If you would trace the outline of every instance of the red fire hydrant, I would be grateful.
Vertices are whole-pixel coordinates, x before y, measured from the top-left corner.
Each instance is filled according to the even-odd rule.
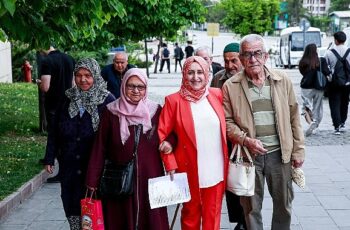
[[[32,75],[31,73],[32,67],[27,59],[26,61],[25,59],[24,65],[23,63],[22,68],[24,76],[24,81],[27,82],[32,82]]]

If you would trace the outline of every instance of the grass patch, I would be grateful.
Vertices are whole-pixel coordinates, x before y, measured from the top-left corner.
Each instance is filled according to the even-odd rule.
[[[35,84],[21,83],[10,84],[6,83],[0,83],[0,171],[0,201],[15,191],[21,186],[40,172],[44,168],[38,163],[38,159],[42,158],[44,153],[46,141],[46,136],[39,131],[38,93],[38,89]]]

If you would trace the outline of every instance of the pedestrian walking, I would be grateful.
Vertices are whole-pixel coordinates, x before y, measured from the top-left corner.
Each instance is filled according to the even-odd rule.
[[[80,215],[81,211],[80,206],[80,200],[84,198],[86,189],[85,184],[85,180],[88,162],[92,145],[100,120],[100,115],[107,104],[115,99],[113,95],[107,90],[107,86],[100,74],[100,68],[96,60],[89,58],[78,60],[74,70],[74,77],[76,85],[66,91],[65,99],[60,109],[57,110],[55,128],[49,130],[45,156],[44,160],[45,168],[48,173],[52,174],[54,170],[54,161],[56,157],[58,161],[60,169],[61,197],[65,214],[68,220],[71,230],[80,230],[81,226]]]
[[[108,105],[106,111],[102,114],[101,123],[91,153],[86,182],[89,189],[96,190],[100,182],[105,162],[108,159],[114,165],[124,165],[134,159],[135,161],[134,176],[132,182],[133,190],[133,194],[120,197],[102,197],[105,226],[106,230],[124,229],[135,230],[168,230],[169,227],[166,207],[154,209],[150,208],[148,193],[148,179],[164,175],[159,149],[159,139],[157,131],[159,117],[161,110],[160,105],[148,99],[148,87],[146,74],[138,68],[132,68],[126,72],[122,81],[120,98]],[[140,124],[142,129],[137,148],[135,134]],[[133,153],[137,150],[135,159]]]
[[[184,53],[182,49],[178,44],[176,41],[175,46],[174,52],[175,64],[175,72],[177,72],[177,65],[178,63],[182,72],[182,66],[181,61],[182,61],[184,57]]]
[[[240,198],[241,203],[244,210],[247,228],[253,230],[263,230],[263,226],[261,210],[264,197],[264,185],[266,180],[273,204],[271,230],[290,230],[292,210],[292,202],[294,195],[292,184],[292,167],[301,167],[304,161],[305,150],[304,137],[300,121],[299,109],[291,80],[285,73],[267,68],[265,64],[269,56],[262,36],[254,34],[248,34],[240,42],[240,60],[245,69],[226,81],[223,87],[224,105],[227,128],[227,134],[230,141],[247,147],[250,153],[254,155],[255,175],[255,187],[254,196]]]
[[[44,96],[44,106],[45,114],[47,122],[47,131],[52,133],[56,132],[52,129],[56,126],[56,113],[59,108],[61,108],[63,101],[65,98],[65,90],[72,88],[73,78],[73,71],[75,63],[74,59],[69,55],[64,53],[50,45],[50,48],[44,52],[46,55],[42,61],[41,70],[41,76],[39,81],[37,82],[41,91],[45,93]],[[48,178],[47,181],[49,183],[55,183],[59,182],[60,178],[60,173],[58,172],[56,176]],[[45,163],[42,158],[38,162]]]
[[[193,56],[186,59],[182,73],[183,74],[182,83],[179,91],[166,97],[165,104],[160,117],[158,131],[161,144],[160,148],[165,169],[171,176],[176,172],[186,172],[188,177],[189,187],[191,195],[191,200],[183,204],[181,215],[181,230],[201,229],[206,230],[219,230],[220,226],[221,210],[223,196],[225,188],[225,181],[227,173],[228,159],[227,153],[226,130],[224,115],[222,104],[222,95],[220,89],[209,88],[209,67],[207,62],[202,58],[198,56]],[[177,143],[175,147],[165,140],[172,134],[176,134]],[[169,151],[169,146],[173,146],[174,151]]]
[[[212,80],[214,75],[221,70],[225,68],[223,67],[222,67],[220,63],[214,62],[213,61],[212,53],[210,48],[207,46],[202,46],[195,49],[194,54],[195,56],[199,56],[201,57],[208,63],[209,67],[209,84],[210,84]]]
[[[170,73],[170,52],[168,48],[166,43],[163,43],[162,47],[163,47],[161,51],[161,63],[159,71],[160,73],[164,70],[163,69],[165,62],[167,65],[168,73]]]
[[[325,57],[330,66],[332,73],[332,78],[328,88],[328,94],[329,104],[331,112],[331,116],[334,128],[334,135],[340,135],[345,129],[345,123],[347,119],[348,114],[348,110],[350,89],[350,69],[346,69],[350,63],[350,59],[349,48],[344,45],[347,38],[345,33],[341,31],[334,33],[334,42],[335,46],[331,49],[326,51]],[[342,80],[336,76],[342,76],[343,82],[337,80]],[[340,61],[339,58],[343,58],[345,62]],[[341,68],[335,68],[339,66]],[[347,54],[347,56],[344,55]]]
[[[324,93],[324,88],[319,88],[317,76],[318,76],[318,72],[322,72],[323,75],[326,76],[330,75],[331,71],[329,70],[328,65],[326,59],[322,57],[320,59],[318,56],[316,43],[306,45],[304,53],[299,63],[299,70],[303,77],[300,84],[301,90],[301,95],[303,102],[303,107],[302,109],[303,113],[309,113],[311,110],[311,115],[312,121],[306,131],[305,135],[309,136],[314,133],[315,130],[319,125],[322,120],[323,116],[323,103],[322,101]]]
[[[101,74],[103,78],[107,83],[107,89],[114,95],[116,99],[120,97],[120,90],[121,82],[126,72],[130,69],[136,67],[133,65],[128,63],[128,54],[124,51],[117,51],[115,54],[113,59],[113,63],[106,66],[102,69]]]
[[[192,45],[192,41],[187,41],[187,46],[185,48],[186,58],[191,57],[189,56],[193,56],[194,50],[193,46]]]

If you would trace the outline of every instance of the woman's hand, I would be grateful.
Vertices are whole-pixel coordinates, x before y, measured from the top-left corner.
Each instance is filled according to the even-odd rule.
[[[94,187],[86,186],[87,188],[93,192],[94,192],[98,189],[95,187]]]
[[[172,182],[174,178],[175,170],[171,170],[166,173],[170,176],[170,178]]]
[[[246,146],[250,152],[256,155],[262,155],[266,154],[267,150],[267,149],[264,148],[262,142],[260,140],[247,137],[244,140],[244,146]]]
[[[54,171],[54,166],[52,165],[45,165],[45,170],[50,174],[52,174]]]
[[[173,149],[171,144],[167,141],[163,141],[160,145],[159,147],[159,151],[165,154],[167,154],[171,153]]]

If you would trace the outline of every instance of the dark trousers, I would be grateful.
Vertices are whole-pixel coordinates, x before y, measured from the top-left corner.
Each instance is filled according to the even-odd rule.
[[[178,62],[180,67],[181,71],[182,69],[181,59],[175,59],[175,73],[177,70],[177,64]]]
[[[255,192],[254,196],[248,197],[241,197],[241,204],[244,210],[246,223],[249,230],[263,230],[262,214],[261,214],[263,199],[264,201],[264,191],[265,179],[267,184],[269,192],[272,198],[273,205],[271,230],[290,230],[291,221],[292,203],[294,196],[291,175],[291,162],[287,163],[282,163],[281,152],[282,151],[278,150],[264,155],[259,155],[254,159],[255,169]]]
[[[231,223],[240,223],[245,225],[244,214],[243,209],[240,203],[240,197],[228,191],[225,191],[225,193],[227,208],[228,212],[229,220]]]
[[[160,70],[158,71],[162,72],[164,65],[165,61],[167,63],[167,67],[169,74],[170,72],[170,59],[161,59],[161,63]]]
[[[338,87],[330,86],[328,90],[329,105],[330,107],[332,121],[335,128],[339,128],[340,125],[346,121],[348,112],[349,96],[350,91],[350,87],[349,86],[345,87]]]

